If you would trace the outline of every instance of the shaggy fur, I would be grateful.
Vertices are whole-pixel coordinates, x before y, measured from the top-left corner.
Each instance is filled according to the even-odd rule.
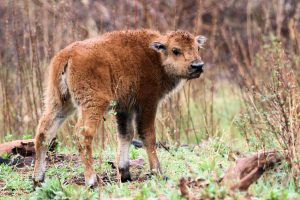
[[[135,120],[137,126],[136,130],[143,142],[148,155],[151,169],[153,173],[161,173],[160,167],[155,148],[155,131],[154,124],[157,107],[160,100],[177,86],[182,79],[190,79],[199,77],[202,70],[195,72],[190,68],[192,63],[202,63],[199,53],[199,48],[204,42],[203,37],[195,37],[189,33],[181,31],[171,32],[165,35],[149,30],[132,30],[107,33],[97,38],[73,43],[62,50],[53,58],[49,70],[49,79],[45,96],[45,109],[38,126],[36,136],[36,158],[33,177],[35,184],[43,181],[46,168],[45,159],[49,143],[55,136],[57,130],[63,122],[73,111],[77,111],[78,119],[76,126],[76,135],[79,152],[85,167],[85,179],[87,185],[92,186],[96,183],[96,174],[92,166],[93,161],[91,143],[98,127],[111,101],[116,101],[116,105],[119,141],[118,146],[118,162],[122,181],[130,180],[128,151],[133,135],[132,121]],[[176,48],[180,53],[176,56],[173,49]]]

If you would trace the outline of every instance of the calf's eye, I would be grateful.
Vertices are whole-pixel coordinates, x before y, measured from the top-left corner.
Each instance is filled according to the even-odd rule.
[[[172,51],[175,56],[179,56],[181,53],[181,51],[179,49],[175,48],[173,48]]]

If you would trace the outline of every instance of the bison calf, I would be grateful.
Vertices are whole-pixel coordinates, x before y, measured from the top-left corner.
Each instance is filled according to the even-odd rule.
[[[67,117],[76,110],[78,121],[76,125],[76,133],[77,143],[81,159],[85,167],[85,177],[86,185],[93,187],[96,183],[96,174],[92,166],[92,141],[98,127],[111,101],[116,101],[116,118],[118,126],[118,165],[122,181],[131,180],[129,169],[129,148],[134,132],[131,121],[135,120],[137,134],[142,140],[148,155],[151,169],[153,173],[161,173],[160,165],[157,156],[155,146],[156,138],[154,125],[156,112],[159,102],[183,80],[198,78],[203,71],[203,64],[199,51],[205,41],[205,37],[201,36],[194,37],[190,32],[176,31],[165,34],[149,30],[128,30],[108,33],[96,38],[77,42],[71,44],[56,54],[52,60],[49,70],[49,78],[45,95],[45,108],[37,129],[36,138],[36,158],[33,177],[35,184],[43,181],[46,168],[45,158],[49,143],[55,137],[57,130]]]

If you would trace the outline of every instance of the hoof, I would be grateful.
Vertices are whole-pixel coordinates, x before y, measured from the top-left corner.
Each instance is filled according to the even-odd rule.
[[[160,168],[156,168],[158,169],[152,169],[150,170],[150,174],[158,177],[162,177],[163,174]]]
[[[41,187],[41,186],[44,181],[43,180],[39,181],[37,181],[34,179],[32,179],[33,183],[33,187],[34,191],[37,187]]]
[[[121,182],[123,183],[127,182],[131,182],[132,181],[131,176],[129,171],[129,167],[125,168],[121,169],[123,168],[119,168],[119,171],[121,175]]]
[[[121,182],[123,183],[127,182],[131,182],[132,180],[130,174],[129,175],[123,176],[121,176]]]
[[[44,174],[43,176],[39,178],[35,178],[33,175],[32,179],[33,183],[33,188],[35,189],[37,187],[41,187],[41,185],[44,181]]]
[[[91,189],[93,189],[97,187],[98,186],[98,182],[97,175],[95,174],[93,174],[89,177],[91,178],[86,179],[86,186]]]
[[[97,188],[98,185],[96,184],[92,185],[90,185],[87,187],[91,190],[95,190],[93,189]]]

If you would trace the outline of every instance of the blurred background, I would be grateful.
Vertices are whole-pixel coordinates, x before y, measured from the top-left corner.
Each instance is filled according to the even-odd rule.
[[[99,35],[112,30],[148,28],[165,32],[179,29],[206,36],[208,40],[202,52],[206,72],[199,79],[188,82],[181,91],[162,103],[156,123],[159,141],[177,144],[195,144],[212,137],[222,137],[232,141],[239,139],[249,145],[264,147],[274,144],[275,137],[278,145],[296,144],[296,134],[299,130],[299,101],[300,1],[296,0],[187,0],[81,0],[1,0],[0,7],[0,142],[16,139],[33,138],[43,105],[43,90],[47,77],[47,68],[53,55],[70,43]],[[115,124],[112,114],[108,113],[105,122],[101,125],[99,138],[95,141],[113,145],[116,143]],[[75,115],[64,126],[59,135],[59,141],[66,144],[71,141]]]

